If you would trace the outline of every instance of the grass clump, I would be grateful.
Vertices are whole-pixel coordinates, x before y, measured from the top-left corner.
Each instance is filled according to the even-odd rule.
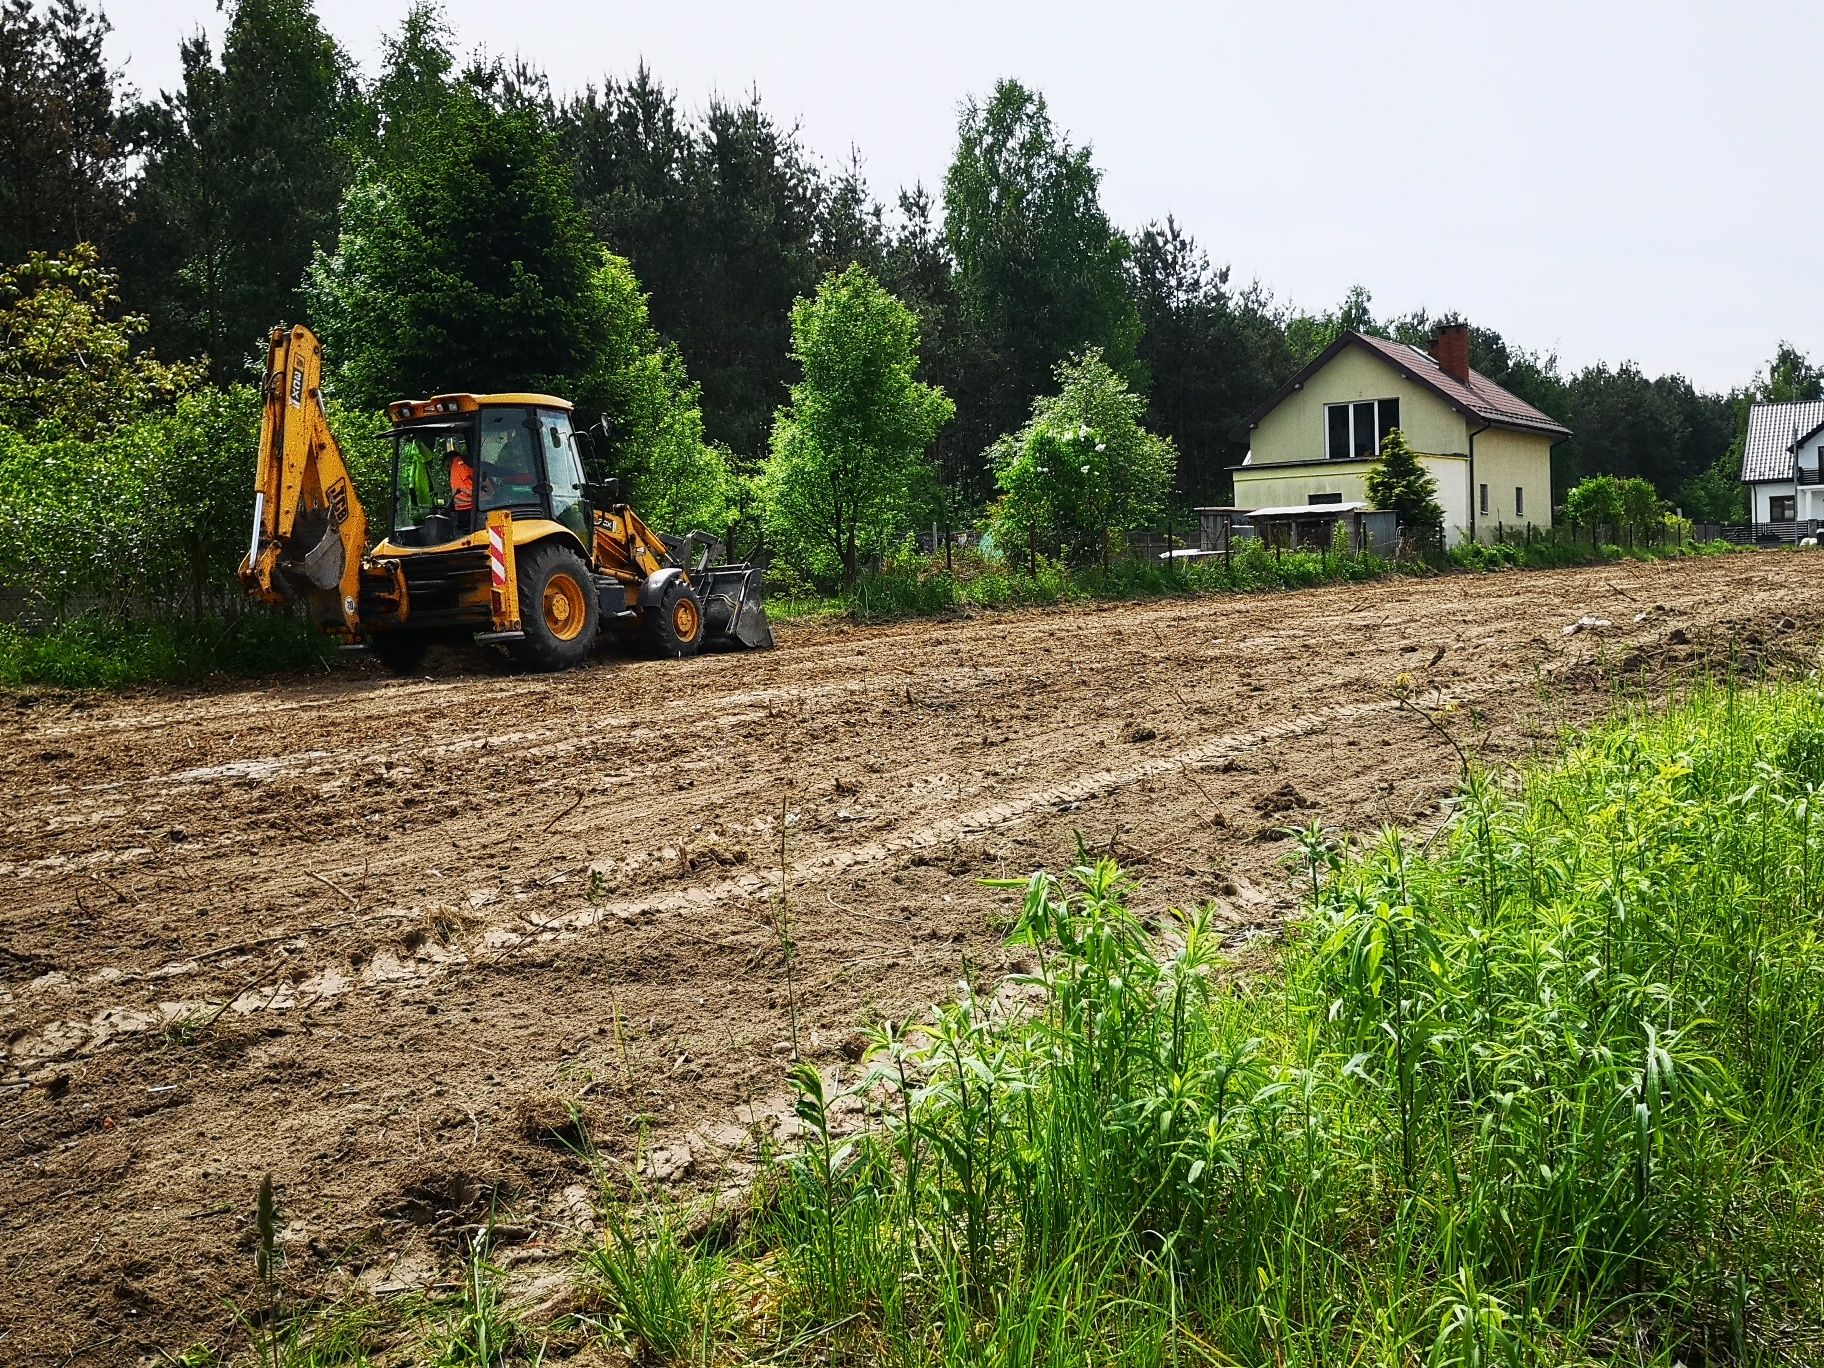
[[[857,1091],[878,1108],[881,1129],[839,1144],[827,1121],[841,1091],[807,1070],[795,1076],[806,1145],[744,1255],[776,1290],[743,1330],[754,1355],[870,1363],[1798,1364],[1824,1355],[1824,815],[1816,736],[1824,732],[1824,693],[1811,683],[1746,694],[1708,691],[1661,717],[1635,716],[1598,733],[1514,791],[1473,776],[1446,831],[1428,845],[1391,828],[1349,848],[1310,830],[1299,841],[1310,905],[1286,946],[1282,974],[1234,980],[1207,910],[1149,930],[1128,909],[1129,881],[1106,859],[1028,881],[1013,939],[1031,949],[1035,971],[993,999],[969,990],[916,1031],[878,1031]]]
[[[643,1226],[633,1225],[619,1213],[610,1213],[606,1239],[584,1257],[583,1282],[604,1303],[600,1314],[583,1318],[612,1340],[648,1358],[665,1363],[707,1363],[729,1320],[723,1284],[725,1261],[686,1245],[673,1221],[662,1211]]]

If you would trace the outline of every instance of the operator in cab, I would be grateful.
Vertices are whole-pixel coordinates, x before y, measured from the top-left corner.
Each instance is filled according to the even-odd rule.
[[[483,495],[490,507],[535,501],[537,497],[537,468],[524,429],[516,422],[512,427],[483,432],[481,456]]]
[[[444,452],[454,511],[459,514],[472,513],[475,506],[475,483],[474,470],[453,438],[447,442]]]

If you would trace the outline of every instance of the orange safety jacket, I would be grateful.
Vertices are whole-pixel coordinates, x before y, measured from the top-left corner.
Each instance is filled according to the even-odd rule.
[[[450,473],[454,508],[459,511],[468,511],[474,509],[474,478],[473,469],[460,455],[451,462]]]

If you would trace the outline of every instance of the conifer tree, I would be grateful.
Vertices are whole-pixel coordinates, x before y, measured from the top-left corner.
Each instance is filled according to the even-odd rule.
[[[1444,513],[1437,500],[1437,483],[1420,461],[1400,429],[1394,428],[1383,438],[1378,459],[1368,473],[1365,481],[1370,501],[1376,509],[1395,512],[1402,537],[1410,544],[1428,550],[1439,549],[1442,544]]]

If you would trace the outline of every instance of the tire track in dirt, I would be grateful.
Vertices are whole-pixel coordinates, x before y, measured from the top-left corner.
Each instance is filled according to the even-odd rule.
[[[127,1036],[175,1030],[219,1010],[243,1015],[313,1009],[351,992],[424,986],[448,973],[498,967],[503,958],[531,944],[547,947],[571,941],[611,921],[776,897],[779,878],[748,874],[653,897],[602,903],[528,924],[526,919],[494,923],[467,938],[468,949],[426,947],[411,961],[394,955],[379,955],[355,972],[333,965],[294,985],[285,981],[254,984],[225,1001],[170,1000],[151,1007],[117,1003],[104,1008],[85,1021],[61,1020],[10,1040],[3,1061],[19,1071],[74,1060]],[[1339,705],[1262,728],[1227,734],[1127,766],[1091,769],[1065,782],[1031,790],[1007,800],[906,829],[886,839],[836,849],[786,867],[787,886],[796,889],[890,859],[1012,826],[1033,816],[1196,766],[1235,759],[1263,746],[1398,709],[1396,703],[1379,701]],[[1471,689],[1452,693],[1444,702],[1462,704],[1481,701],[1491,690]],[[196,965],[167,965],[159,974],[168,979]]]

